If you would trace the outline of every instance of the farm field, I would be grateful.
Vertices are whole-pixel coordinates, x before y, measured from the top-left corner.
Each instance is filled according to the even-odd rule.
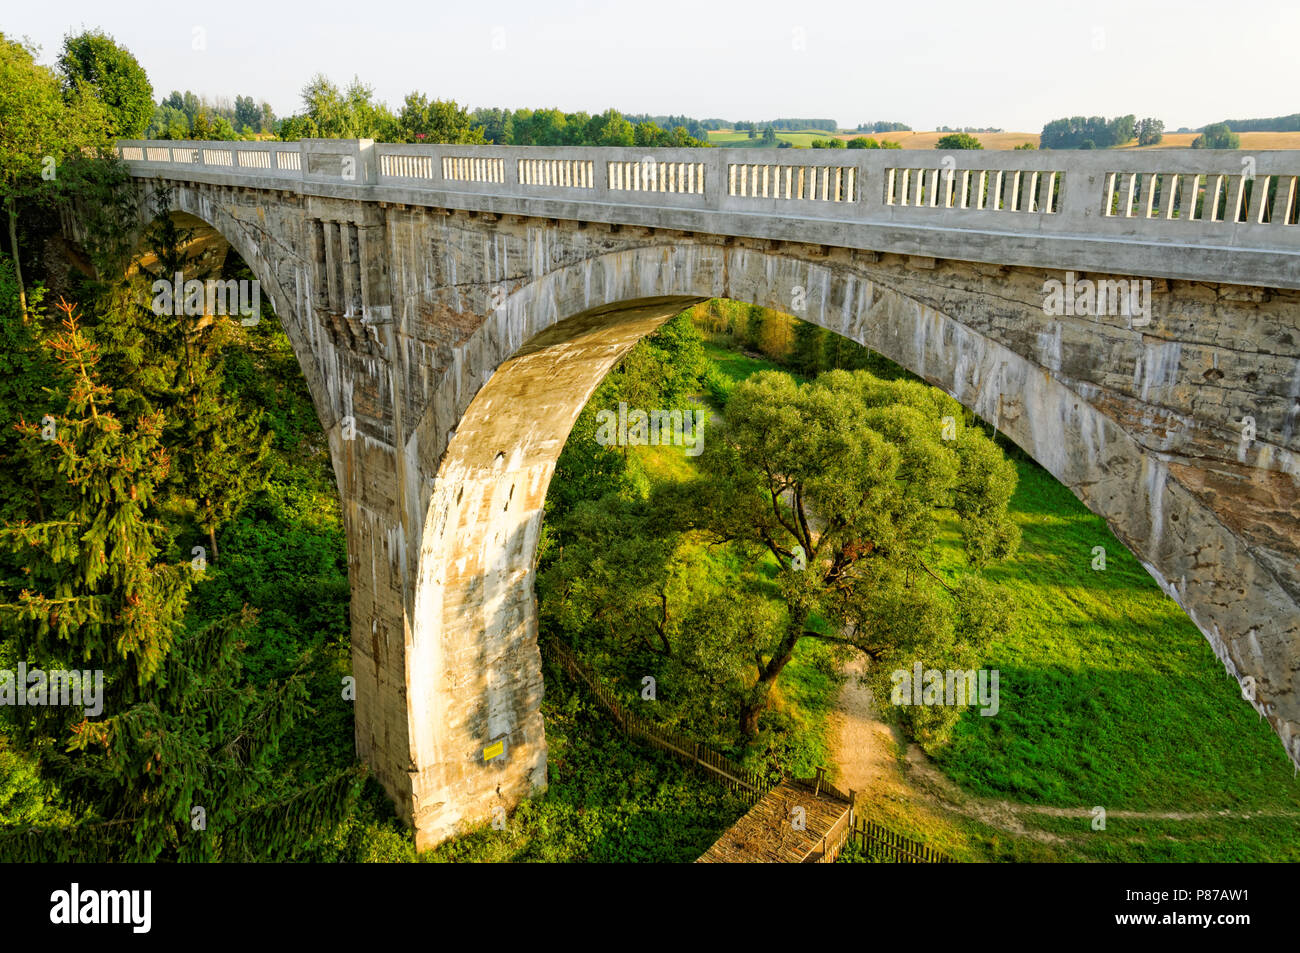
[[[1242,150],[1289,150],[1300,149],[1300,131],[1292,132],[1262,132],[1243,132],[1239,133]],[[1158,146],[1149,146],[1139,147],[1134,143],[1120,148],[1134,149],[1189,148],[1196,137],[1197,133],[1166,133]]]
[[[846,142],[860,136],[897,142],[905,149],[931,149],[944,133],[931,132],[839,133],[833,136],[824,132],[812,130],[796,132],[777,132],[777,140],[786,141],[797,147],[809,147],[815,138],[837,138]],[[1025,142],[1037,143],[1038,135],[1029,133],[978,134],[986,149],[1008,149]],[[750,139],[745,131],[709,131],[709,142],[721,147],[761,147],[761,139]]]
[[[729,148],[761,147],[761,138],[750,139],[746,131],[709,131],[709,142],[717,146]],[[813,140],[819,138],[827,139],[835,137],[828,133],[817,131],[785,132],[777,131],[778,140],[787,142],[796,147],[810,147]]]
[[[909,132],[865,133],[840,134],[836,137],[847,141],[862,135],[881,141],[887,140],[899,143],[902,149],[933,149],[940,138],[949,133],[919,131]],[[1037,145],[1039,138],[1038,134],[1021,132],[974,133],[986,150],[995,150],[1010,149],[1027,142]]]
[[[1300,149],[1300,132],[1240,132],[1241,149],[1276,150]],[[1040,138],[1038,134],[1019,132],[973,134],[979,139],[986,150],[1012,149],[1019,145],[1028,142],[1038,145]],[[898,132],[873,135],[877,140],[886,139],[898,142],[903,149],[933,149],[944,133],[934,132]],[[1136,149],[1189,148],[1198,133],[1166,133],[1159,145],[1138,147],[1134,139],[1130,145],[1117,147],[1123,149]],[[860,134],[841,134],[837,137],[846,140]]]
[[[809,147],[814,138],[836,138],[846,141],[862,136],[897,142],[904,149],[934,149],[939,139],[947,134],[933,131],[874,133],[840,133],[833,137],[826,133],[815,131],[798,132],[777,132],[777,138],[798,147]],[[1300,150],[1300,131],[1292,132],[1239,132],[1242,150]],[[1007,150],[1026,143],[1038,145],[1040,136],[1034,133],[1020,132],[974,134],[986,150]],[[722,147],[760,147],[760,140],[750,140],[746,132],[724,131],[710,131],[709,142]],[[1190,148],[1198,133],[1166,133],[1161,143],[1155,146],[1136,146],[1136,140],[1120,149],[1135,149]]]

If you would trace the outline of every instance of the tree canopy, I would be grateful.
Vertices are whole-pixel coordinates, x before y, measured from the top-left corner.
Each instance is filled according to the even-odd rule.
[[[935,149],[946,150],[983,150],[983,145],[976,136],[963,132],[961,133],[950,133],[939,138],[935,145]]]
[[[20,308],[25,317],[28,309],[19,238],[19,201],[54,195],[59,169],[66,157],[79,155],[84,149],[107,146],[111,124],[105,105],[96,98],[89,83],[75,82],[62,91],[59,77],[51,70],[36,63],[33,49],[0,35],[0,197],[7,214],[9,247],[18,289]]]
[[[482,144],[486,142],[482,127],[474,125],[467,111],[453,101],[429,100],[423,93],[413,92],[408,94],[398,118],[398,127],[401,141],[408,142],[468,144]]]
[[[138,138],[144,135],[154,114],[153,89],[145,71],[133,55],[102,30],[91,30],[66,37],[58,63],[63,79],[63,91],[70,100],[76,98],[78,87],[84,86],[105,106],[109,119],[109,134],[114,138]]]
[[[1225,123],[1217,123],[1205,127],[1204,131],[1193,140],[1191,147],[1198,149],[1240,149],[1240,137]]]
[[[1054,120],[1044,125],[1040,138],[1040,149],[1108,148],[1126,143],[1134,137],[1136,126],[1136,117],[1130,114],[1109,119],[1099,116],[1088,117],[1078,116]]]
[[[726,403],[724,420],[709,430],[696,479],[662,486],[645,502],[618,493],[577,505],[563,522],[564,552],[542,572],[545,618],[584,639],[588,651],[642,652],[666,666],[685,718],[707,727],[721,708],[744,736],[754,735],[771,701],[773,688],[803,638],[861,651],[872,659],[873,687],[888,702],[891,670],[921,659],[928,666],[969,668],[1007,617],[1006,602],[979,572],[986,564],[1014,552],[1020,536],[1006,509],[1016,482],[1014,467],[980,428],[961,425],[962,411],[952,399],[916,381],[883,381],[866,372],[831,371],[802,386],[782,372],[761,372],[735,387]],[[958,712],[929,708],[896,711],[928,745],[943,742]],[[739,558],[721,585],[701,587],[699,542],[730,547]],[[931,564],[938,535],[950,526],[961,536],[967,560],[965,571],[942,573]]]

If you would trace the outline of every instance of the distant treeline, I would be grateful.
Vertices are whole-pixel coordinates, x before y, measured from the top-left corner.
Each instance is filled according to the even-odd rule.
[[[732,128],[738,131],[745,131],[751,129],[758,131],[767,128],[771,128],[777,131],[793,131],[818,130],[834,133],[838,131],[838,125],[834,119],[791,119],[787,118],[760,122],[748,121],[738,121],[733,124]]]
[[[938,126],[935,131],[945,133],[1002,133],[1005,129],[990,127],[958,127]]]
[[[1086,117],[1078,116],[1054,120],[1044,125],[1040,138],[1040,149],[1101,149],[1124,145],[1136,138],[1140,146],[1156,145],[1163,139],[1164,121],[1153,118],[1138,119],[1132,114],[1109,119],[1101,116]]]
[[[878,132],[876,133],[903,131],[912,131],[912,127],[904,123],[899,122],[879,121],[859,124],[855,131],[864,132]]]
[[[1077,116],[1049,121],[1043,128],[1040,139],[1040,149],[1078,149],[1107,148],[1125,143],[1133,138],[1136,122],[1135,115],[1129,115],[1110,119],[1100,116],[1085,117]]]
[[[238,138],[252,139],[258,134],[271,135],[277,134],[279,122],[267,102],[256,103],[252,97],[236,96],[234,102],[220,97],[210,100],[188,90],[183,93],[174,90],[156,106],[146,136],[152,139],[208,139],[231,140]]]
[[[679,127],[685,129],[690,136],[701,141],[706,141],[708,129],[713,128],[724,128],[724,126],[709,126],[708,122],[722,122],[718,120],[699,120],[683,115],[623,114],[625,119],[634,124],[652,123],[663,129],[671,130]]]
[[[575,146],[695,147],[704,145],[708,134],[697,121],[683,116],[645,116],[625,115],[612,108],[594,116],[585,112],[566,113],[556,109],[526,109],[480,108],[467,114],[468,127],[482,129],[483,141],[504,145]],[[418,141],[446,141],[433,138]]]
[[[1217,125],[1225,125],[1235,132],[1279,132],[1300,131],[1300,113],[1290,115],[1268,118],[1240,120],[1232,119],[1225,120]],[[1203,127],[1200,132],[1210,127]]]

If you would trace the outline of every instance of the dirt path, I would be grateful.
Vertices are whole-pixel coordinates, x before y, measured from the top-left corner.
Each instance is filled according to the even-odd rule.
[[[858,677],[865,672],[865,661],[859,654],[843,669],[847,677],[841,689],[831,720],[835,759],[840,771],[838,786],[844,790],[853,790],[871,795],[885,793],[886,789],[905,786],[896,754],[900,740],[891,728],[875,716],[874,703],[870,691],[858,683]]]
[[[905,801],[913,808],[931,814],[957,814],[1014,834],[1047,843],[1060,843],[1067,838],[1026,826],[1023,818],[1034,815],[1091,819],[1092,805],[1069,808],[1023,804],[971,795],[947,776],[915,744],[906,744],[900,732],[883,722],[877,714],[870,691],[858,683],[858,678],[865,670],[865,661],[859,654],[844,669],[846,677],[830,720],[834,759],[839,769],[838,787],[863,794],[868,804],[886,801]],[[1300,815],[1291,811],[1264,811],[1240,812],[1227,810],[1195,812],[1136,811],[1107,808],[1107,816],[1115,818],[1203,821],[1212,818],[1295,817]],[[906,756],[900,759],[898,752],[904,750]]]

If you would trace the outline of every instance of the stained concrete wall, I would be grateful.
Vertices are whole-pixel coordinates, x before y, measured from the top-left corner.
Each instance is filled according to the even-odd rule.
[[[1300,291],[1157,279],[1150,325],[1136,327],[1125,317],[1048,317],[1043,310],[1043,282],[1061,272],[701,234],[493,215],[189,183],[175,188],[176,204],[225,235],[263,281],[292,340],[329,438],[348,534],[357,748],[427,846],[545,786],[545,742],[538,706],[543,691],[536,643],[533,562],[542,503],[560,449],[576,415],[604,374],[637,339],[692,301],[719,295],[791,312],[868,346],[933,382],[1000,428],[1100,515],[1195,621],[1232,673],[1257,679],[1257,706],[1300,762],[1300,509],[1295,485],[1300,471]],[[1244,416],[1256,420],[1256,439],[1241,441]],[[499,740],[505,754],[487,762],[483,752]]]

